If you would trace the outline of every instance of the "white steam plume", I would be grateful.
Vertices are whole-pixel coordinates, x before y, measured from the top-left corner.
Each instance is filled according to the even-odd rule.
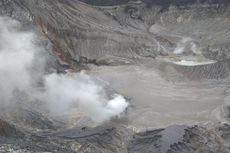
[[[63,115],[74,108],[75,111],[84,112],[94,121],[98,123],[108,120],[112,117],[118,116],[127,108],[128,104],[122,95],[114,95],[109,99],[105,92],[105,89],[94,81],[87,75],[82,72],[70,75],[58,74],[56,73],[45,75],[43,71],[44,61],[39,59],[40,58],[39,53],[42,47],[35,45],[36,36],[31,32],[20,31],[20,25],[17,21],[4,17],[0,17],[0,100],[6,104],[10,103],[13,99],[17,99],[14,94],[17,93],[26,94],[29,99],[37,98],[39,101],[43,101],[52,114]],[[43,80],[42,90],[36,88],[37,80]]]
[[[186,52],[191,54],[192,53],[197,54],[201,54],[200,48],[197,45],[194,41],[194,40],[188,37],[183,37],[179,43],[178,42],[177,46],[174,51],[174,54],[181,54],[186,53]]]
[[[31,48],[35,48],[35,47],[31,41],[33,40],[33,34],[28,32],[18,32],[17,30],[19,26],[18,22],[12,20],[8,18],[0,18],[0,91],[1,101],[6,103],[12,100],[13,96],[16,91],[25,92],[31,87],[31,80],[30,69],[31,69],[34,57],[34,49],[31,52]]]
[[[77,108],[80,112],[84,112],[91,117],[94,121],[98,122],[102,122],[114,116],[118,115],[124,111],[128,105],[128,104],[122,96],[118,95],[114,95],[113,99],[109,100],[106,95],[104,89],[93,81],[90,77],[83,73],[78,73],[80,74],[66,75],[52,74],[47,76],[45,80],[46,90],[46,101],[49,101],[50,108],[52,108],[53,113],[57,113],[57,114],[73,109]]]

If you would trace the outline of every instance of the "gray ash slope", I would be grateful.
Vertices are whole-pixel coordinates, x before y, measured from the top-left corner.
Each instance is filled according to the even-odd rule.
[[[60,64],[64,63],[74,68],[83,63],[87,63],[115,65],[131,63],[135,63],[142,59],[156,58],[158,56],[167,56],[176,49],[178,42],[183,41],[183,38],[190,38],[186,50],[193,50],[191,44],[195,43],[202,52],[202,54],[208,58],[220,61],[224,61],[229,59],[230,25],[230,6],[228,0],[171,0],[153,0],[131,1],[112,0],[108,1],[98,0],[81,0],[89,4],[74,0],[0,0],[0,14],[9,16],[20,21],[26,25],[33,25],[36,30],[48,38],[53,47],[53,51],[59,59]],[[22,109],[15,119],[15,114],[8,118],[5,117],[5,113],[1,111],[0,130],[0,152],[80,152],[85,153],[89,152],[100,153],[104,152],[113,153],[124,153],[128,152],[133,153],[159,153],[157,152],[179,153],[208,152],[221,153],[229,152],[230,146],[230,126],[226,124],[221,124],[211,128],[199,126],[188,127],[186,126],[171,126],[166,128],[144,132],[136,133],[121,126],[112,127],[104,125],[100,127],[92,128],[79,128],[67,129],[59,122],[48,119],[41,114]]]
[[[46,35],[53,44],[54,51],[65,61],[69,63],[83,62],[90,63],[107,64],[132,63],[143,57],[153,58],[161,54],[166,55],[176,49],[177,43],[185,37],[190,38],[201,48],[208,57],[220,60],[228,59],[228,51],[229,47],[228,43],[230,39],[229,34],[229,1],[181,1],[177,0],[173,1],[130,1],[121,5],[120,1],[111,1],[112,6],[94,6],[88,5],[77,0],[68,0],[64,1],[60,0],[55,1],[47,0],[38,1],[34,0],[13,0],[3,1],[0,2],[1,14],[10,16],[27,23],[31,21],[40,31]],[[102,5],[106,3],[103,1],[86,1],[90,4]]]

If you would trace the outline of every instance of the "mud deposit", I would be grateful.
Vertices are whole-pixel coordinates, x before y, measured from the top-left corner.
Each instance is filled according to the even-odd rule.
[[[163,72],[156,68],[156,66],[147,65],[137,65],[135,66],[100,67],[93,67],[93,71],[90,72],[91,75],[96,77],[101,80],[105,81],[110,86],[120,93],[130,98],[131,107],[129,108],[127,116],[129,124],[138,128],[143,129],[163,127],[173,124],[180,124],[193,125],[199,123],[223,121],[222,110],[224,103],[225,91],[228,87],[230,82],[226,79],[222,80],[218,80],[214,79],[210,80],[190,80],[185,78],[182,73],[178,72],[172,66],[168,65],[167,72]],[[162,73],[168,73],[167,78],[162,76]]]

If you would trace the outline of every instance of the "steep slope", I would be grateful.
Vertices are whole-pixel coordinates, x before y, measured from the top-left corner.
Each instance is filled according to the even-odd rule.
[[[117,64],[135,62],[142,57],[153,58],[157,55],[166,55],[173,52],[177,49],[178,44],[182,44],[187,52],[193,53],[197,54],[201,52],[210,58],[221,60],[229,58],[228,51],[229,47],[228,43],[230,39],[229,28],[229,1],[181,1],[177,0],[173,1],[131,1],[122,5],[109,6],[105,7],[87,5],[77,0],[69,0],[65,1],[57,0],[56,1],[46,0],[39,1],[33,0],[10,0],[6,1],[2,0],[0,3],[1,10],[1,14],[10,16],[19,20],[26,22],[31,22],[36,25],[39,30],[49,38],[53,45],[53,49],[62,60],[71,64],[76,63]],[[111,4],[120,4],[119,1],[111,1]],[[94,1],[101,5],[104,1]],[[91,5],[91,1],[86,1]]]

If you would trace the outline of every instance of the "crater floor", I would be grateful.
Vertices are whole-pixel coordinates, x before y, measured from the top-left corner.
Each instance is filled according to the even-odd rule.
[[[121,66],[108,67],[106,66],[97,67],[93,67],[89,73],[90,75],[106,82],[110,86],[118,92],[130,98],[131,105],[127,113],[128,124],[142,130],[163,127],[174,124],[178,124],[193,125],[199,123],[203,123],[210,122],[214,123],[219,121],[224,120],[222,110],[224,103],[225,91],[228,87],[230,82],[227,80],[186,80],[183,76],[179,76],[176,71],[174,77],[172,70],[168,69],[168,73],[170,73],[171,77],[170,79],[162,76],[162,72],[156,66],[152,66],[153,64],[147,65]]]

